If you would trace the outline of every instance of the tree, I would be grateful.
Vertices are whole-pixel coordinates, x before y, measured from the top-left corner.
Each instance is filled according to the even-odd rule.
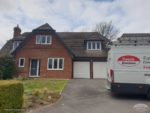
[[[10,79],[17,75],[17,70],[15,64],[15,62],[13,58],[8,56],[4,56],[6,57],[0,57],[0,79]]]
[[[114,40],[112,39],[116,38],[117,35],[119,31],[113,24],[111,20],[110,22],[103,22],[96,24],[95,29],[94,27],[94,31],[99,33],[103,36],[111,40]]]

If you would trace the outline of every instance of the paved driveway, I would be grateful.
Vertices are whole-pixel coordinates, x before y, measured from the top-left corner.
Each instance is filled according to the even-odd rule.
[[[47,106],[35,111],[35,113],[140,113],[140,112],[134,110],[133,106],[140,103],[148,105],[150,108],[150,101],[149,101],[144,97],[146,96],[117,96],[111,95],[111,94],[106,88],[106,82],[105,80],[97,79],[93,80],[83,79],[72,79],[74,80],[70,80],[62,95],[62,99],[56,103],[57,104],[51,106]],[[148,112],[143,111],[142,113],[150,113],[150,111]],[[139,108],[139,110],[144,110],[141,108]]]

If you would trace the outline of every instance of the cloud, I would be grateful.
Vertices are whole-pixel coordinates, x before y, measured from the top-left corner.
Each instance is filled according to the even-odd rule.
[[[150,32],[150,14],[149,9],[150,11],[149,3],[150,5],[150,0],[95,0],[85,0],[87,1],[81,0],[1,0],[0,3],[0,35],[1,33],[0,42],[0,48],[1,48],[3,44],[13,36],[13,27],[15,27],[18,23],[22,29],[23,32],[28,31],[30,31],[35,28],[47,22],[57,31],[92,31],[92,30],[96,23],[98,23],[104,21],[110,21],[112,20],[115,26],[120,29],[120,35],[125,32]]]
[[[150,22],[150,12],[149,14],[150,6],[149,8],[150,1],[148,0],[131,0],[133,1],[129,0],[125,0],[121,1],[118,0],[118,4],[122,9],[124,13],[124,14],[122,19],[120,19],[122,24],[120,24],[123,33],[124,32],[150,32],[150,26],[149,28]]]

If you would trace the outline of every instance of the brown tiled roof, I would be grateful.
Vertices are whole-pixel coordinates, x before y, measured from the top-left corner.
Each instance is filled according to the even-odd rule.
[[[28,35],[32,32],[25,32],[19,36],[13,38],[12,40],[15,41],[23,41],[27,36]]]
[[[13,47],[12,39],[10,40],[8,40],[5,45],[1,48],[0,53],[0,57],[3,56],[10,56],[11,55],[12,45]]]
[[[54,31],[54,29],[47,23],[46,23],[32,30],[35,31],[46,31],[46,30],[50,31]]]
[[[26,32],[17,37],[11,39],[7,41],[3,47],[1,48],[0,52],[0,56],[7,56],[7,55],[11,56],[12,49],[13,45],[13,41],[23,41],[26,37],[29,33],[30,35],[30,32]]]
[[[96,32],[58,32],[58,34],[65,44],[70,50],[74,55],[76,57],[107,57],[107,52],[105,48],[104,43],[108,42],[108,40],[102,36],[100,35]],[[97,40],[102,41],[102,47],[103,51],[87,51],[86,48],[86,41],[88,41],[89,40]]]
[[[21,36],[17,37],[14,38],[8,41],[1,50],[0,53],[1,54],[10,54],[12,49],[13,43],[13,41],[23,41],[20,45],[13,53],[14,54],[15,54],[17,50],[21,48],[30,38],[35,32],[43,32],[48,31],[52,32],[56,35],[57,35],[59,40],[63,43],[65,47],[69,52],[72,56],[79,57],[107,57],[107,52],[105,46],[105,42],[106,44],[109,40],[102,36],[96,32],[55,32],[52,27],[48,24],[47,23],[33,30],[33,32],[27,32],[22,34]],[[93,40],[102,41],[102,51],[87,51],[86,48],[86,41],[90,41],[88,40]]]

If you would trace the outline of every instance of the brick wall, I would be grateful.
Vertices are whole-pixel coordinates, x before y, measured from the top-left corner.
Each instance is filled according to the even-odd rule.
[[[68,78],[68,79],[72,78],[72,60],[71,56],[63,45],[55,35],[53,33],[52,38],[52,44],[50,45],[39,45],[35,44],[36,40],[36,36],[32,36],[30,40],[29,39],[21,49],[17,51],[16,56],[16,65],[18,66],[20,56],[25,58],[25,67],[19,68],[19,75],[22,76],[29,76],[30,63],[30,59],[39,59],[40,63],[40,77],[60,78]],[[51,57],[55,57],[60,58],[58,57],[64,58],[64,70],[47,70],[47,66],[48,58]]]

